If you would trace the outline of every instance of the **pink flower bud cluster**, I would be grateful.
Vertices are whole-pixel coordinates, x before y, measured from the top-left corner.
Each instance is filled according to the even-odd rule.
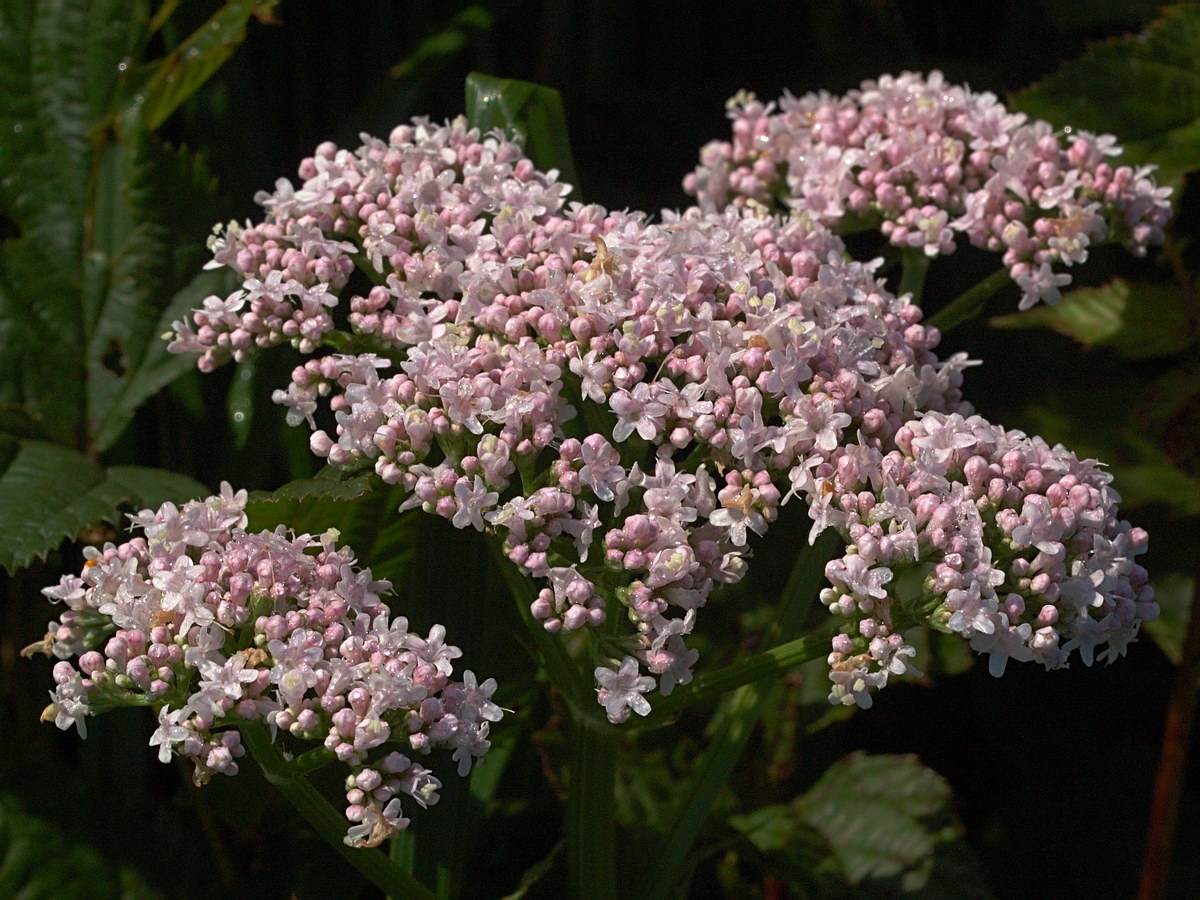
[[[404,795],[423,807],[437,801],[438,778],[411,758],[439,747],[452,749],[461,776],[489,749],[488,730],[503,714],[490,699],[496,682],[478,683],[472,671],[451,682],[457,648],[444,643],[445,629],[435,625],[426,638],[409,631],[405,618],[392,616],[378,595],[391,586],[359,568],[349,548],[335,548],[336,532],[314,537],[276,532],[244,533],[246,491],[236,493],[224,484],[222,494],[178,508],[169,503],[131,517],[136,536],[124,543],[89,550],[81,576],[67,576],[43,594],[68,607],[51,627],[43,649],[61,659],[54,667],[55,690],[46,714],[65,730],[73,724],[86,736],[86,717],[120,706],[154,706],[160,722],[150,741],[165,763],[175,754],[191,760],[197,785],[219,773],[235,775],[243,749],[238,726],[248,722],[266,722],[276,740],[286,731],[289,750],[298,751],[308,741],[351,768],[347,781],[348,845],[373,847],[407,825],[398,799]]]
[[[1073,650],[1090,667],[1096,657],[1111,662],[1123,654],[1143,623],[1158,616],[1146,571],[1133,560],[1147,549],[1147,532],[1118,519],[1110,477],[1094,460],[1080,460],[1064,448],[992,425],[980,417],[929,413],[898,430],[895,449],[885,453],[868,443],[849,444],[815,469],[812,478],[814,532],[832,525],[849,541],[845,555],[828,563],[826,574],[833,587],[823,590],[822,600],[846,625],[831,643],[831,702],[871,706],[870,689],[883,687],[890,674],[904,673],[914,652],[898,632],[919,620],[968,639],[972,648],[990,655],[990,672],[1000,677],[1009,660],[1038,662],[1049,668],[1065,666]],[[921,596],[901,602],[890,592],[900,574],[915,567],[928,572]]]
[[[937,359],[938,330],[922,325],[921,309],[887,292],[871,264],[847,261],[842,241],[810,216],[774,217],[751,205],[664,214],[660,223],[640,213],[561,203],[565,188],[499,137],[418,121],[352,153],[325,146],[302,164],[300,189],[283,180],[262,200],[266,223],[230,233],[216,257],[256,283],[272,280],[255,250],[247,273],[239,238],[251,231],[309,235],[315,268],[323,251],[354,262],[360,272],[331,294],[333,327],[297,368],[287,388],[274,392],[292,425],[308,423],[312,452],[345,469],[372,467],[379,478],[408,492],[401,509],[418,507],[457,526],[496,534],[511,561],[542,583],[530,611],[552,633],[600,625],[618,608],[623,624],[604,634],[605,665],[596,669],[599,701],[614,723],[650,710],[644,693],[689,683],[698,654],[686,641],[714,587],[743,577],[751,534],[763,536],[787,498],[801,496],[821,525],[838,518],[823,480],[852,445],[879,457],[895,450],[904,425],[922,413],[971,414],[960,393],[965,356]],[[228,336],[258,327],[253,314],[234,309],[220,330],[178,323],[174,351],[200,353],[202,367],[234,356]],[[224,301],[212,297],[192,318],[205,316]]]
[[[1090,244],[1118,239],[1139,257],[1150,244],[1161,243],[1171,189],[1157,187],[1150,176],[1153,167],[1116,166],[1106,160],[1122,153],[1114,137],[1067,129],[1057,134],[1050,125],[1007,110],[993,95],[946,83],[936,70],[926,77],[910,72],[869,81],[839,98],[823,92],[766,104],[743,92],[729,101],[733,140],[712,142],[701,150],[700,165],[684,180],[684,188],[710,210],[750,203],[801,210],[829,227],[857,228],[874,222],[895,246],[921,248],[930,257],[952,252],[961,233],[972,245],[1003,254],[1003,262],[1023,292],[1020,308],[1060,300],[1059,288],[1072,280],[1058,268],[1085,261]]]
[[[353,257],[380,282],[339,301],[348,326],[325,339],[331,351],[296,368],[289,389],[275,392],[293,424],[310,423],[312,450],[338,467],[372,465],[383,481],[407,488],[408,501],[461,527],[496,532],[512,562],[545,583],[530,609],[549,631],[570,631],[604,622],[616,600],[633,626],[620,645],[641,671],[633,683],[667,692],[688,681],[698,653],[684,642],[713,587],[742,577],[749,533],[762,535],[776,516],[792,467],[828,458],[849,428],[885,442],[918,409],[960,410],[962,357],[940,363],[932,351],[940,335],[920,324],[921,311],[884,291],[871,266],[845,261],[841,241],[820,226],[747,212],[666,214],[664,222],[577,204],[564,210],[553,174],[537,173],[512,145],[452,124],[441,129],[420,122],[351,153],[326,148],[302,166],[300,190],[283,181],[265,202],[268,226],[286,233],[309,226],[354,236],[362,250]],[[612,690],[600,698],[614,722],[648,705],[614,702]],[[198,350],[184,323],[174,350]],[[237,263],[240,253],[221,246],[217,259]],[[210,361],[220,357],[220,342],[202,351]]]

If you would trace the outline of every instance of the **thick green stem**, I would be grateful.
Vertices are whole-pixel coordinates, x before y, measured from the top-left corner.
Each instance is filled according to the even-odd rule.
[[[496,541],[488,541],[495,551],[496,561],[525,622],[541,663],[566,702],[573,720],[573,751],[568,789],[566,826],[569,870],[575,896],[583,900],[613,900],[616,896],[616,845],[614,797],[616,758],[616,730],[600,717],[590,683],[567,651],[560,636],[548,634],[529,612],[529,599],[536,595],[537,587],[509,561],[505,559]]]
[[[613,900],[616,896],[616,837],[614,792],[616,767],[616,729],[607,723],[595,723],[578,719],[574,724],[572,767],[568,789],[566,830],[570,880],[575,896],[581,900]]]
[[[911,294],[911,302],[915,305],[920,306],[922,300],[926,277],[932,260],[921,248],[910,248],[903,249],[902,256],[903,265],[900,283],[897,291],[897,295]]]
[[[379,850],[350,848],[342,841],[346,830],[346,820],[307,780],[288,774],[287,763],[270,739],[266,726],[257,721],[239,725],[244,744],[260,766],[267,781],[277,788],[301,814],[314,830],[367,879],[391,897],[406,900],[436,900],[436,895],[389,859],[385,853]]]
[[[722,701],[713,717],[713,738],[684,791],[680,803],[669,820],[674,824],[650,858],[656,861],[638,895],[645,900],[656,900],[669,894],[671,888],[685,873],[689,850],[708,817],[713,804],[726,783],[778,681],[777,675],[803,662],[828,652],[828,635],[822,634],[795,639],[714,674],[699,691],[711,690],[732,674],[735,679],[754,679],[754,683],[745,683]],[[825,564],[841,544],[840,536],[828,529],[814,545],[801,553],[781,597],[778,615],[766,637],[769,643],[788,638],[803,627],[823,581]],[[695,691],[689,692],[688,699],[695,699]]]
[[[926,324],[939,328],[944,333],[976,317],[982,310],[987,300],[1011,281],[1007,268],[1001,268],[996,271],[962,294],[927,320]]]

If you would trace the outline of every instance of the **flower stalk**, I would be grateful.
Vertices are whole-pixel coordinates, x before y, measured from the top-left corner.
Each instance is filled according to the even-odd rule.
[[[259,765],[267,781],[279,790],[321,837],[370,882],[396,900],[437,900],[436,895],[394,862],[383,851],[350,847],[344,843],[345,818],[303,777],[289,771],[288,764],[272,741],[263,723],[253,722],[241,725],[243,743]]]

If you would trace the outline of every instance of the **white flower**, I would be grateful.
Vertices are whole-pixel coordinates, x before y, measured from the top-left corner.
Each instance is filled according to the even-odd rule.
[[[655,678],[648,676],[640,676],[638,662],[632,657],[626,657],[617,671],[604,667],[595,668],[594,676],[598,684],[598,700],[605,708],[609,721],[618,724],[626,720],[631,709],[643,717],[651,711],[650,703],[641,695],[655,687]]]

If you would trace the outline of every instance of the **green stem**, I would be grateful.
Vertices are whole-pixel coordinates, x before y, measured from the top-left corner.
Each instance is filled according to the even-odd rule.
[[[920,307],[922,300],[926,277],[932,260],[921,248],[906,247],[902,252],[903,268],[897,295],[911,294],[911,303]]]
[[[598,721],[598,706],[589,684],[585,684],[583,675],[568,653],[561,637],[549,634],[532,616],[529,610],[530,601],[537,595],[538,589],[529,577],[520,572],[516,565],[504,556],[499,540],[489,538],[488,545],[492,549],[496,564],[516,603],[520,615],[536,648],[538,657],[535,661],[545,666],[552,683],[563,697],[575,720],[587,719]]]
[[[581,900],[613,900],[616,896],[616,837],[614,793],[616,765],[616,731],[609,723],[595,724],[585,720],[577,720],[574,725],[572,768],[568,790],[566,823],[569,873],[575,896]]]
[[[414,873],[416,857],[416,844],[415,835],[411,828],[400,832],[391,840],[388,855],[393,864],[410,874]]]
[[[299,778],[318,770],[336,759],[335,755],[329,750],[322,746],[299,755],[289,761],[284,762],[279,773],[286,778]]]
[[[955,299],[927,320],[926,324],[939,328],[944,333],[974,318],[981,312],[986,301],[1011,281],[1007,268],[1000,268]]]
[[[833,633],[832,627],[823,627],[801,637],[784,643],[739,662],[711,672],[698,674],[690,684],[655,704],[655,724],[661,725],[682,707],[718,697],[731,691],[765,678],[776,678],[807,662],[828,654]]]
[[[387,855],[380,850],[351,848],[343,842],[347,821],[304,777],[293,777],[288,774],[287,763],[270,739],[266,726],[259,722],[248,722],[239,726],[244,744],[260,766],[267,781],[280,791],[322,838],[373,884],[391,897],[407,900],[437,900],[436,895],[389,859]]]
[[[589,682],[567,652],[561,637],[547,633],[529,612],[529,600],[538,591],[530,578],[522,574],[513,563],[504,557],[497,540],[489,540],[499,567],[536,647],[539,660],[549,674],[552,683],[562,694],[573,719],[573,752],[567,800],[567,831],[568,865],[575,894],[581,900],[612,900],[616,897],[615,832],[615,787],[616,729],[602,719]]]
[[[729,778],[778,680],[776,676],[802,662],[828,652],[828,635],[809,635],[780,645],[710,676],[703,687],[688,693],[689,700],[729,677],[754,679],[754,683],[745,683],[722,701],[712,719],[713,737],[683,793],[681,802],[668,820],[674,824],[650,857],[656,861],[638,895],[646,900],[669,896],[670,890],[685,874],[689,850],[708,817],[713,804]],[[790,636],[803,627],[824,579],[824,566],[843,542],[830,528],[813,545],[800,554],[782,594],[777,617],[765,639],[770,643]]]

